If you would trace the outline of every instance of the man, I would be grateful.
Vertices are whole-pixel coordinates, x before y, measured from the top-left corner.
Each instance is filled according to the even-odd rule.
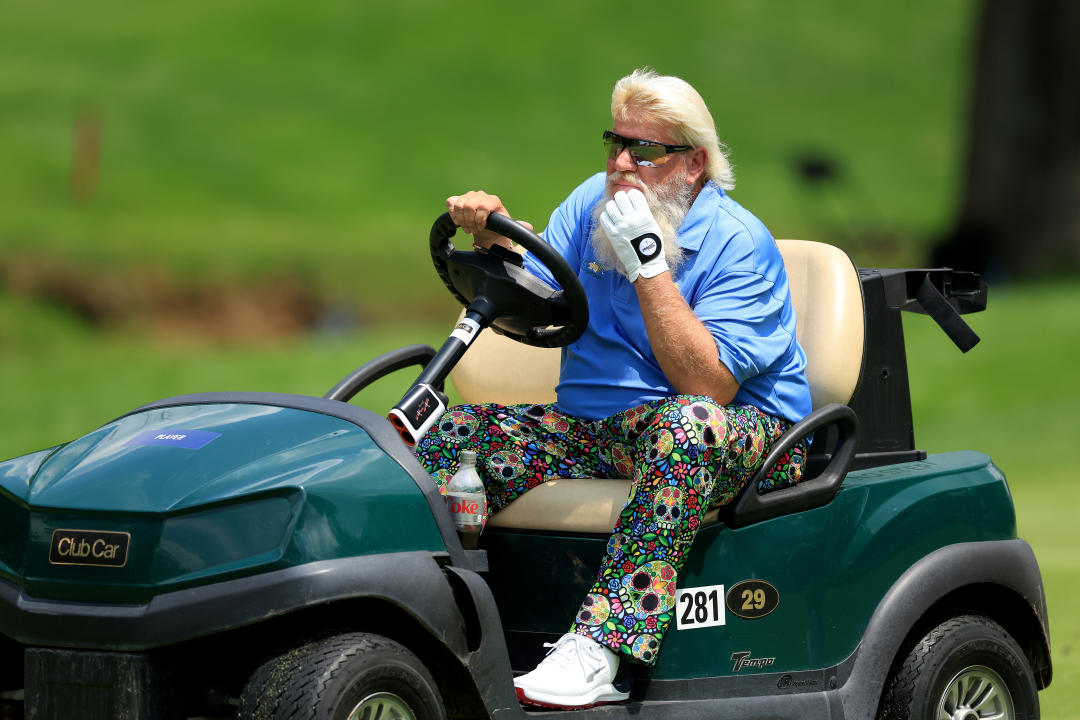
[[[673,614],[677,576],[707,508],[730,501],[760,467],[768,448],[790,425],[811,411],[805,356],[795,337],[795,320],[782,259],[766,227],[725,193],[733,187],[733,173],[719,145],[712,117],[699,94],[683,80],[640,69],[616,83],[612,98],[613,129],[604,133],[607,171],[587,179],[555,210],[543,236],[577,270],[590,304],[590,324],[584,336],[563,350],[557,402],[552,405],[456,406],[418,445],[418,456],[442,487],[452,475],[460,449],[476,450],[492,513],[549,477],[624,477],[634,479],[632,494],[614,529],[596,581],[571,626],[535,670],[514,680],[520,701],[530,705],[571,709],[626,700],[629,695],[614,683],[621,658],[653,665]],[[511,243],[484,228],[491,212],[510,214],[496,195],[471,192],[446,200],[452,219],[482,246]],[[763,488],[796,483],[802,472],[806,447],[800,447],[768,471]],[[526,254],[526,268],[550,281],[550,275]]]

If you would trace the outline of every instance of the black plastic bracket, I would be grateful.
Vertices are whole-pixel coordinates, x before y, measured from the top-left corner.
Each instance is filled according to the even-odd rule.
[[[956,271],[946,267],[933,269],[873,270],[883,278],[885,299],[887,307],[909,312],[924,313],[931,317],[962,352],[966,352],[979,342],[979,338],[960,315],[986,310],[988,289],[985,281],[976,273]]]
[[[859,423],[854,411],[846,405],[834,403],[818,409],[791,427],[773,446],[763,462],[761,468],[742,490],[725,521],[730,527],[737,528],[779,516],[815,508],[829,503],[838,492],[853,460],[858,443]],[[799,442],[828,427],[838,428],[836,446],[826,467],[816,477],[805,479],[796,485],[763,494],[759,492],[760,483],[767,471]]]

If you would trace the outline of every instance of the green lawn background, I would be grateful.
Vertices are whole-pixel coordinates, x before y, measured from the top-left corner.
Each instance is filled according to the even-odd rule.
[[[472,0],[454,4],[423,0],[389,3],[323,2],[314,8],[281,0],[189,1],[176,6],[0,0],[0,244],[9,251],[59,252],[89,269],[158,264],[194,277],[252,275],[283,269],[306,274],[355,305],[366,323],[390,312],[398,322],[431,295],[422,285],[403,290],[401,282],[424,259],[426,230],[448,195],[480,187],[500,194],[514,214],[540,226],[571,187],[602,167],[600,132],[610,126],[609,93],[615,79],[643,64],[688,78],[708,100],[738,173],[738,199],[766,219],[777,237],[824,236],[904,262],[917,261],[929,239],[946,228],[954,197],[967,95],[967,64],[973,12],[971,0],[895,4],[832,0],[823,3],[691,2],[670,9],[633,1],[618,7],[562,0],[538,4]],[[74,202],[68,191],[76,126],[97,123],[102,130],[97,190],[88,201]],[[792,170],[795,157],[808,153],[834,157],[841,175],[826,187],[807,187]],[[391,296],[399,313],[378,305]]]
[[[499,192],[515,214],[539,225],[573,185],[600,167],[599,132],[607,126],[611,82],[636,65],[686,76],[708,99],[739,174],[736,198],[759,214],[779,237],[818,239],[841,245],[862,265],[920,264],[932,239],[948,229],[962,154],[974,2],[695,2],[682,5],[476,2],[323,3],[311,6],[280,1],[188,2],[174,6],[0,0],[0,264],[27,253],[94,275],[161,267],[195,284],[211,277],[239,284],[284,271],[306,278],[348,309],[357,324],[343,332],[252,344],[165,340],[134,326],[102,332],[60,308],[0,290],[0,458],[72,439],[141,403],[172,394],[214,390],[264,390],[322,395],[346,371],[384,350],[411,342],[439,343],[454,313],[426,260],[425,236],[446,195],[476,187]],[[1075,510],[1080,500],[1070,461],[1080,388],[1073,378],[1072,355],[1080,343],[1080,289],[1062,281],[1046,285],[992,285],[989,312],[969,318],[984,343],[962,356],[925,317],[907,319],[917,445],[932,452],[964,448],[987,451],[1006,472],[1016,500],[1020,533],[1032,543],[1042,565],[1050,605],[1056,674],[1042,701],[1046,718],[1080,718],[1080,704],[1069,691],[1080,679],[1080,625],[1071,613],[1080,583]],[[75,126],[100,121],[102,146],[96,193],[80,202],[68,191]],[[806,151],[835,157],[841,175],[824,187],[810,187],[793,173],[793,158]],[[410,379],[399,374],[356,401],[378,411],[391,403]]]

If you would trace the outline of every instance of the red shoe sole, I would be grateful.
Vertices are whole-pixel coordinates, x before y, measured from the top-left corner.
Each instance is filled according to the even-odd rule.
[[[628,700],[603,701],[582,705],[561,705],[539,701],[533,699],[526,696],[521,688],[515,686],[516,697],[522,705],[559,710],[581,710],[606,705],[623,703]]]

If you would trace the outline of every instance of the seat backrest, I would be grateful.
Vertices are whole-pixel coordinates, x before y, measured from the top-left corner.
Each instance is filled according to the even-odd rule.
[[[807,373],[814,409],[833,402],[848,403],[858,382],[863,357],[864,325],[861,285],[857,271],[850,259],[841,249],[823,243],[780,239],[777,243],[785,262],[793,304],[797,317],[797,336],[808,357]],[[486,329],[478,337],[450,375],[453,384],[465,402],[493,402],[501,404],[553,402],[560,369],[560,349],[535,348],[513,341]]]

